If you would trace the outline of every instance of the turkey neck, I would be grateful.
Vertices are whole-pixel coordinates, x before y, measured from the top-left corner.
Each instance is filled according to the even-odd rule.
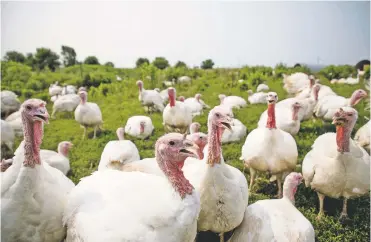
[[[350,136],[352,129],[351,129],[347,126],[341,125],[343,126],[338,125],[337,127],[336,125],[336,135],[337,151],[341,153],[348,152],[350,151],[349,144],[350,146]]]
[[[211,164],[211,168],[215,163],[220,164],[221,160],[221,139],[224,128],[221,128],[215,125],[214,126],[210,120],[208,126],[212,128],[209,128],[208,141],[208,155],[207,164]]]
[[[84,95],[82,96],[81,97],[81,104],[85,104],[87,101],[87,97],[88,96]]]
[[[297,121],[298,119],[298,115],[299,109],[298,108],[294,108],[292,111],[292,119],[293,121]]]
[[[68,155],[69,149],[65,147],[59,147],[58,149],[58,153],[66,157],[68,157]]]
[[[268,113],[267,123],[266,127],[270,129],[274,129],[276,128],[275,111],[275,103],[271,104],[268,104],[267,115]]]
[[[175,94],[171,94],[170,93],[169,98],[170,107],[174,107],[175,105]]]
[[[156,160],[160,168],[164,173],[173,187],[178,193],[182,199],[188,194],[192,194],[193,188],[193,187],[190,183],[185,177],[181,168],[184,164],[184,161],[179,164],[175,162],[174,162],[167,160],[163,157],[157,152],[156,156]]]
[[[288,199],[294,206],[295,204],[295,196],[297,189],[297,185],[291,184],[293,183],[287,183],[289,184],[284,184],[283,189],[283,197]]]
[[[22,116],[23,127],[24,133],[24,146],[25,158],[24,163],[23,161],[24,166],[34,168],[36,164],[40,165],[41,164],[40,155],[40,146],[42,142],[43,130],[43,126],[42,122],[38,121],[33,122],[23,115]]]

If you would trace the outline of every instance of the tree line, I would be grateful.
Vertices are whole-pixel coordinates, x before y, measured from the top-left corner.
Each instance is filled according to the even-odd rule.
[[[55,70],[63,65],[65,67],[81,64],[97,65],[101,65],[97,57],[95,56],[89,56],[84,59],[84,61],[78,61],[76,51],[71,47],[62,45],[60,55],[48,48],[41,47],[36,49],[36,53],[28,53],[25,55],[17,51],[8,51],[3,58],[6,61],[12,61],[24,64],[30,66],[34,70],[43,70],[48,67],[51,71],[55,71]],[[150,63],[159,69],[165,69],[170,66],[168,60],[164,57],[157,57]],[[202,62],[200,67],[203,69],[213,69],[214,63],[211,59],[207,59]],[[141,57],[136,60],[136,67],[139,67],[144,64],[150,64],[149,58]],[[186,63],[182,61],[178,61],[173,67],[187,68]],[[114,67],[114,64],[110,61],[103,65],[108,66]]]

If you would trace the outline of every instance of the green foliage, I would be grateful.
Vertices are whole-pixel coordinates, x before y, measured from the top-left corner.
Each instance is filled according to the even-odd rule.
[[[77,64],[76,55],[76,54],[75,50],[71,47],[62,45],[61,55],[63,56],[63,63],[65,67],[72,66],[76,64]]]
[[[46,48],[37,48],[36,51],[35,58],[34,56],[36,65],[39,70],[44,70],[42,69],[48,68],[53,71],[55,71],[60,65],[59,59],[59,55],[58,55],[50,49]]]
[[[103,65],[107,66],[114,67],[114,66],[113,62],[107,62]]]
[[[84,64],[95,65],[100,65],[97,57],[93,56],[89,56],[85,58],[84,63]]]
[[[175,65],[174,67],[179,68],[187,68],[187,67],[186,63],[182,61],[178,61]]]
[[[356,75],[357,71],[353,66],[347,65],[337,66],[331,65],[322,69],[319,73],[321,74],[329,80],[336,79],[345,78],[349,78],[347,77],[352,76]]]
[[[156,57],[152,63],[153,65],[159,69],[163,70],[164,69],[168,67],[169,66],[169,62],[165,59],[167,58],[161,57]]]
[[[60,69],[56,72],[52,72],[46,69],[37,73],[32,71],[29,66],[13,62],[2,62],[2,89],[8,89],[15,90],[22,100],[32,97],[42,98],[48,102],[48,109],[51,113],[52,107],[47,92],[48,84],[58,81],[62,84],[66,83],[80,86],[86,84],[89,88],[89,101],[97,103],[102,111],[104,123],[104,131],[100,132],[97,139],[91,139],[93,130],[88,130],[89,139],[81,140],[83,131],[75,120],[66,114],[57,114],[57,119],[51,120],[49,125],[45,125],[45,132],[42,145],[42,149],[56,150],[59,142],[68,140],[75,144],[69,155],[72,172],[69,176],[76,184],[83,177],[88,176],[97,169],[102,151],[109,141],[117,139],[115,132],[118,127],[123,127],[130,116],[137,115],[146,115],[138,99],[138,92],[135,82],[139,79],[144,80],[146,89],[161,88],[161,82],[166,79],[187,75],[193,78],[192,86],[175,85],[178,96],[193,97],[196,92],[202,93],[202,99],[212,107],[219,104],[218,94],[222,93],[229,95],[236,95],[247,99],[246,87],[255,86],[265,81],[272,91],[277,91],[280,101],[288,96],[282,87],[282,77],[271,76],[269,67],[246,67],[239,69],[216,69],[210,70],[177,68],[173,67],[161,70],[150,64],[146,63],[135,69],[119,69],[108,66],[90,65],[76,65]],[[318,199],[315,192],[307,188],[303,184],[298,187],[295,204],[313,225],[316,233],[316,241],[324,242],[331,241],[370,241],[370,235],[370,197],[367,196],[349,201],[348,206],[349,215],[351,219],[348,224],[341,224],[338,220],[342,206],[342,200],[326,198],[325,203],[326,216],[320,221],[315,220],[318,212]],[[302,122],[299,134],[294,137],[297,143],[299,152],[298,163],[300,164],[318,136],[326,132],[335,132],[335,127],[329,123],[323,125],[321,121],[309,121]],[[155,127],[154,134],[147,140],[139,140],[132,137],[126,137],[134,142],[138,148],[141,158],[154,157],[154,143],[164,132],[162,122],[162,113],[153,113],[151,118]],[[268,175],[261,173],[249,197],[249,205],[261,199],[273,199],[277,191],[276,183],[270,183]],[[266,109],[266,105],[248,105],[248,107],[234,111],[235,117],[245,124],[249,132],[256,128],[261,113]],[[226,163],[242,170],[244,166],[239,159],[244,141],[223,145],[223,156]],[[330,86],[338,95],[349,96],[355,89],[363,88],[363,82],[353,86],[343,85]],[[355,131],[368,121],[363,116],[369,117],[370,113],[365,107],[364,100],[355,106],[359,113]],[[194,121],[201,123],[201,132],[207,132],[207,111],[203,115],[195,117]],[[283,65],[275,66],[275,72],[292,73],[294,69]],[[233,85],[234,81],[242,78],[247,81],[242,85]],[[117,82],[114,75],[120,75],[124,81]],[[327,79],[321,79],[321,84],[330,85]],[[19,138],[14,146],[17,147],[21,140]],[[249,175],[246,171],[246,177],[249,182]]]
[[[364,74],[364,79],[370,79],[370,65],[367,65],[364,69],[365,73]]]
[[[208,60],[204,60],[201,64],[201,68],[204,69],[212,69],[215,63],[210,59],[206,59]]]
[[[15,51],[7,51],[4,57],[5,62],[6,61],[11,61],[15,62],[24,63],[26,59],[24,55],[22,53]]]
[[[139,58],[138,59],[136,62],[136,66],[137,68],[146,63],[146,64],[150,64],[149,60],[146,58],[141,58],[143,57]]]
[[[27,53],[26,57],[25,64],[31,67],[33,69],[31,70],[36,70],[37,66],[37,63],[35,58],[33,54],[31,53]]]

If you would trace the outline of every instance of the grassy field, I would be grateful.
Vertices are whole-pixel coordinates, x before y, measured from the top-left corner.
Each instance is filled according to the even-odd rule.
[[[135,83],[137,78],[130,74],[124,75],[124,70],[117,69],[115,74],[121,74],[126,77],[121,81],[114,80],[111,83],[89,88],[88,101],[96,102],[102,110],[104,123],[102,132],[98,134],[98,139],[91,139],[93,134],[92,129],[88,130],[89,139],[82,140],[83,130],[70,114],[58,114],[56,120],[51,120],[50,124],[45,127],[45,131],[42,148],[56,150],[58,143],[65,140],[73,142],[74,146],[70,153],[70,159],[72,171],[69,176],[76,184],[82,177],[87,176],[97,169],[102,150],[108,141],[117,139],[115,131],[119,126],[124,127],[128,117],[135,115],[146,115],[138,100],[138,91]],[[342,208],[342,200],[326,198],[325,203],[326,216],[319,222],[315,220],[318,212],[318,201],[316,193],[307,188],[302,184],[298,189],[296,197],[296,206],[312,223],[315,229],[317,241],[370,241],[370,213],[369,204],[370,200],[368,196],[349,201],[348,206],[350,221],[344,225],[337,221]],[[231,81],[227,74],[216,71],[205,72],[193,81],[192,85],[188,86],[175,85],[178,96],[182,95],[186,97],[194,96],[197,92],[202,93],[202,99],[212,107],[219,104],[218,94],[222,93],[229,95],[238,95],[247,99],[247,92],[241,85]],[[326,132],[335,132],[335,127],[329,123],[323,126],[321,121],[306,121],[301,124],[300,132],[295,137],[298,147],[299,154],[298,163],[301,163],[304,157],[309,150],[316,137]],[[132,140],[139,149],[141,158],[154,157],[154,144],[157,138],[164,134],[162,123],[162,114],[156,113],[151,116],[155,129],[154,135],[148,140],[143,141],[126,136],[126,139]],[[246,108],[234,111],[235,117],[247,126],[249,132],[257,127],[257,122],[262,112],[266,109],[266,105],[250,105]],[[249,204],[261,199],[273,198],[276,193],[276,183],[270,183],[267,178],[259,177],[249,200]],[[239,159],[244,141],[237,143],[223,145],[223,155],[227,163],[242,170],[243,166]],[[270,77],[267,82],[272,91],[278,92],[279,100],[285,99],[287,95],[284,90],[281,78]],[[331,86],[337,94],[349,97],[353,91],[359,88],[364,88],[363,83],[355,86],[343,85]],[[354,132],[368,121],[363,116],[369,117],[369,111],[365,111],[365,100],[356,106],[359,113],[359,117]],[[203,115],[193,119],[202,125],[201,131],[206,132],[207,111]],[[152,82],[144,79],[145,88],[150,89],[154,87]],[[255,90],[256,85],[248,80],[247,85]],[[48,101],[48,111],[52,113],[52,103]],[[330,85],[327,79],[321,79],[323,84]],[[38,92],[38,96],[45,95],[46,90]],[[155,86],[160,87],[160,80]],[[16,147],[21,141],[17,140]],[[247,172],[246,179],[250,178]]]

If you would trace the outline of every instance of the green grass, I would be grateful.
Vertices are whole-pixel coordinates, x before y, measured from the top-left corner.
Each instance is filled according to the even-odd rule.
[[[89,139],[82,140],[83,130],[74,119],[65,114],[58,114],[56,120],[51,120],[50,124],[46,125],[42,148],[56,150],[58,143],[65,140],[71,141],[74,145],[70,153],[70,158],[72,173],[68,176],[77,184],[79,179],[90,174],[97,169],[102,150],[108,141],[117,139],[115,131],[119,126],[123,127],[130,116],[137,115],[146,115],[138,100],[138,92],[135,84],[136,78],[128,77],[125,81],[102,85],[96,88],[92,87],[89,91],[88,101],[95,102],[99,105],[103,113],[104,129],[95,140],[91,139],[93,130],[88,130]],[[296,197],[296,206],[312,223],[316,232],[317,241],[370,241],[370,213],[369,204],[370,200],[368,196],[349,201],[348,209],[351,221],[344,225],[337,221],[342,207],[342,201],[326,198],[325,203],[326,216],[319,222],[315,220],[318,210],[318,201],[316,193],[300,184]],[[218,94],[222,93],[229,95],[238,95],[247,99],[247,92],[241,90],[239,85],[232,86],[222,74],[206,73],[193,82],[192,86],[176,86],[178,96],[182,95],[186,97],[194,96],[197,92],[202,93],[202,99],[212,107],[219,104]],[[314,123],[310,120],[302,123],[299,134],[295,137],[298,147],[299,154],[298,163],[301,163],[304,157],[317,137],[325,132],[335,131],[335,127],[330,124],[323,126],[321,120]],[[156,113],[151,116],[155,129],[154,135],[147,140],[143,141],[126,136],[127,139],[131,139],[139,149],[141,158],[154,157],[154,144],[158,137],[164,134],[162,123],[162,114]],[[249,132],[256,127],[261,113],[266,109],[266,105],[250,105],[246,108],[234,111],[235,117],[245,124]],[[276,185],[268,181],[266,177],[260,177],[249,200],[250,204],[258,200],[273,198],[276,192]],[[242,170],[243,166],[239,158],[241,154],[241,148],[245,140],[237,143],[223,145],[223,154],[227,163]],[[277,92],[280,100],[287,97],[280,79],[269,78],[268,84],[272,90]],[[367,122],[363,116],[370,116],[369,112],[364,111],[365,102],[363,101],[356,106],[359,116],[354,132]],[[341,85],[332,87],[339,95],[348,96],[357,88],[363,88],[362,84],[353,86]],[[203,115],[193,119],[202,125],[201,131],[206,132],[207,111]],[[49,101],[48,106],[49,114],[53,109]],[[145,87],[150,88],[150,83],[145,81]],[[321,82],[330,85],[327,81]],[[19,139],[15,145],[19,145]],[[247,180],[250,175],[246,174]]]

